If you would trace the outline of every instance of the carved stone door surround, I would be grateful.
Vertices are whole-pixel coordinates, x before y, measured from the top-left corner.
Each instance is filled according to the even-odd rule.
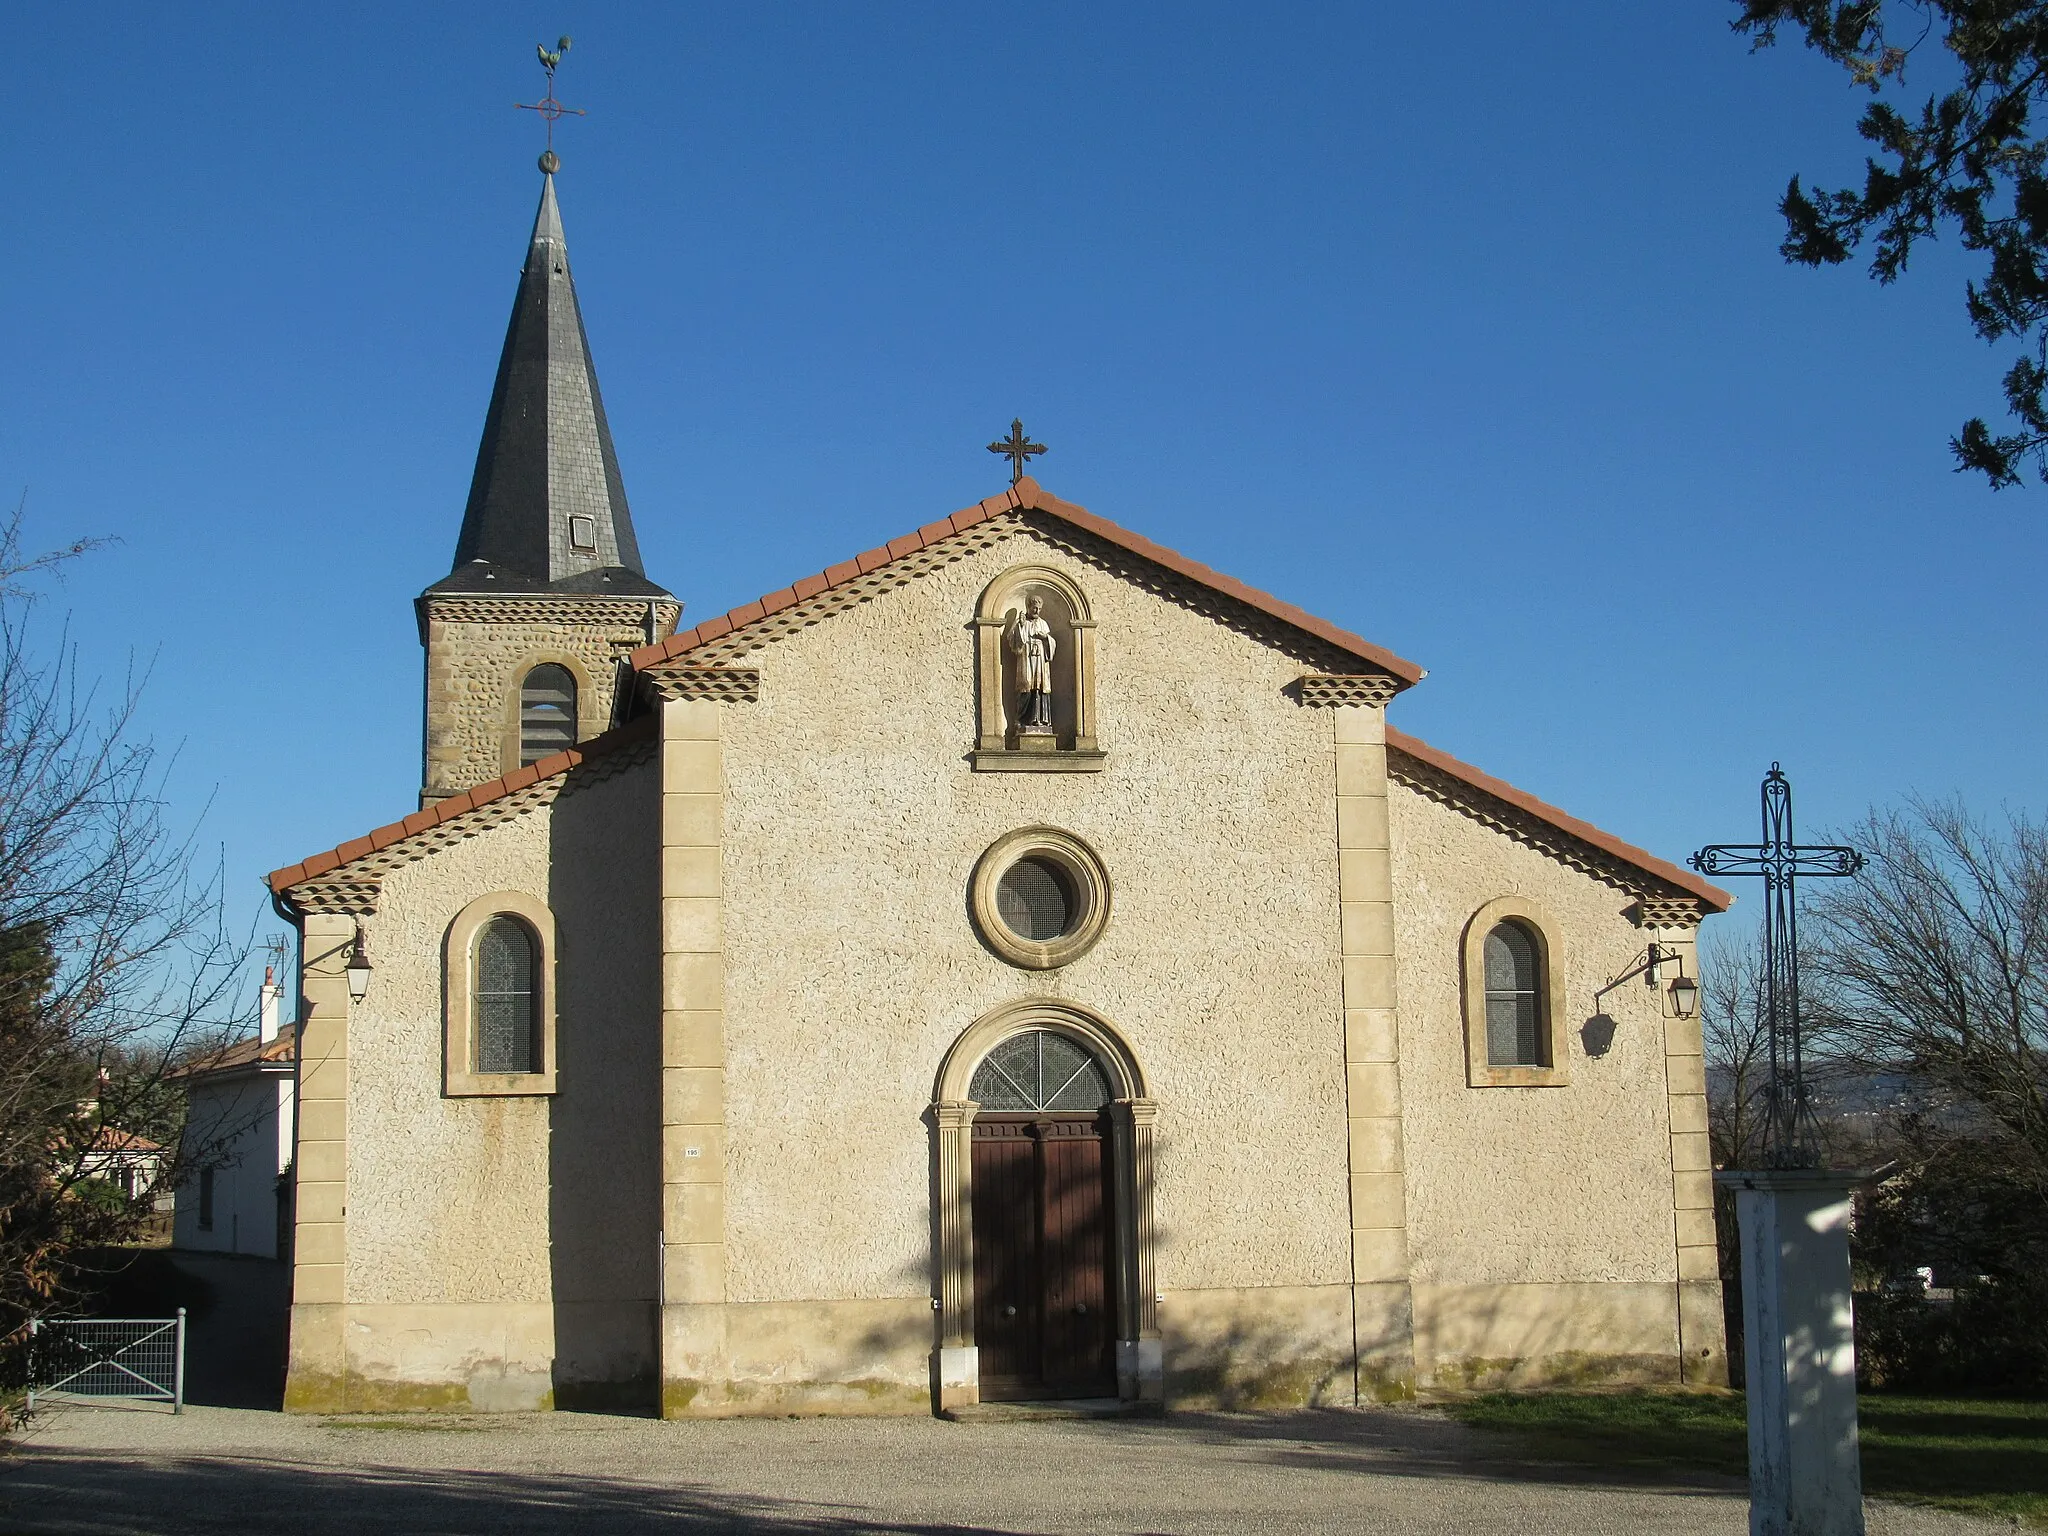
[[[1032,1029],[1067,1035],[1088,1050],[1110,1077],[1116,1095],[1111,1104],[1116,1288],[1118,1309],[1116,1357],[1119,1396],[1128,1400],[1163,1400],[1163,1354],[1158,1323],[1153,1157],[1156,1102],[1150,1098],[1138,1061],[1111,1024],[1083,1008],[1054,999],[1024,999],[990,1011],[964,1031],[944,1057],[929,1114],[933,1135],[936,1345],[932,1360],[935,1403],[941,1411],[979,1402],[979,1362],[974,1336],[972,1193],[972,1128],[979,1105],[967,1096],[976,1066],[1003,1039]]]

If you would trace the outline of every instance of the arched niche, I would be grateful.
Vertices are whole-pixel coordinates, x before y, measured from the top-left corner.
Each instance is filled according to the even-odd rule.
[[[1014,567],[995,578],[982,593],[974,621],[977,651],[977,767],[1085,768],[1099,766],[1101,759],[1096,726],[1094,617],[1084,592],[1072,578],[1053,566],[1033,564]],[[1020,678],[1015,639],[1033,596],[1038,599],[1055,645],[1052,661],[1052,727],[1049,735],[1026,730],[1019,714]],[[1053,761],[1025,763],[1016,758],[1049,758]]]
[[[979,1356],[974,1335],[973,1124],[980,1105],[967,1096],[977,1067],[998,1046],[1013,1036],[1038,1030],[1061,1035],[1083,1047],[1108,1077],[1112,1093],[1115,1277],[1118,1307],[1116,1354],[1119,1396],[1136,1402],[1163,1400],[1163,1358],[1156,1293],[1156,1224],[1153,1201],[1154,1125],[1158,1110],[1137,1057],[1119,1031],[1103,1017],[1075,1004],[1048,998],[1028,998],[1004,1005],[975,1020],[954,1042],[940,1063],[928,1116],[933,1138],[934,1293],[937,1335],[932,1363],[935,1406],[941,1411],[979,1402]]]

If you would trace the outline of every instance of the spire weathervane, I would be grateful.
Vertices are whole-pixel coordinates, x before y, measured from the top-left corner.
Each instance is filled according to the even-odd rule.
[[[536,44],[537,55],[546,75],[546,93],[540,102],[534,104],[514,103],[517,108],[537,111],[547,124],[547,146],[539,162],[544,173],[552,175],[559,167],[559,160],[553,149],[552,133],[555,122],[563,115],[586,115],[583,109],[567,107],[556,98],[553,91],[555,73],[563,55],[571,49],[571,38],[564,34],[551,52],[544,44]]]
[[[987,451],[1008,457],[1012,464],[1011,484],[1015,485],[1024,475],[1028,459],[1048,452],[1046,445],[1030,442],[1018,419],[1013,419],[1011,434],[1007,439],[1000,439],[987,445]]]

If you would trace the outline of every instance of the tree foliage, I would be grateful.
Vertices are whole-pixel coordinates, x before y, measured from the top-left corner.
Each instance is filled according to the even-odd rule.
[[[1855,882],[1832,882],[1810,905],[1803,928],[1816,1045],[1825,1058],[1896,1085],[1876,1131],[1876,1152],[1897,1171],[1861,1200],[1854,1252],[1873,1293],[1858,1314],[1865,1364],[1891,1385],[1928,1389],[2048,1391],[2048,1349],[2038,1323],[2048,1303],[2048,826],[2020,814],[1980,820],[1955,802],[1915,801],[1902,810],[1874,812],[1848,834],[1869,861]],[[1914,1276],[1924,1269],[1952,1299],[1930,1305]]]
[[[247,946],[225,932],[219,877],[195,878],[191,841],[172,829],[164,798],[166,762],[135,730],[136,686],[106,698],[77,680],[74,652],[62,635],[41,652],[31,620],[38,582],[88,546],[32,557],[22,552],[19,510],[0,524],[0,1386],[19,1371],[26,1324],[68,1300],[90,1250],[133,1238],[150,1215],[150,1192],[120,1190],[110,1179],[109,1149],[129,1135],[175,1140],[178,1097],[165,1072],[192,1051],[215,1048],[237,1024]],[[172,1158],[158,1183],[178,1177]]]
[[[1981,417],[1970,419],[1950,441],[1958,469],[1983,473],[1994,488],[2017,484],[2028,462],[2048,482],[2048,145],[2032,114],[2048,100],[2048,0],[1736,0],[1743,14],[1731,25],[1763,47],[1791,31],[1871,94],[1857,128],[1873,149],[1861,188],[1809,192],[1794,175],[1780,205],[1788,229],[1780,251],[1791,261],[1817,266],[1843,263],[1868,243],[1873,277],[1889,284],[1905,270],[1915,245],[1952,226],[1966,249],[1984,255],[1983,275],[1966,286],[1969,323],[1986,342],[2018,341],[2022,349],[2003,379],[2006,405],[2016,430],[1995,434]],[[1917,100],[1908,87],[1908,66],[1941,76],[1941,88]]]

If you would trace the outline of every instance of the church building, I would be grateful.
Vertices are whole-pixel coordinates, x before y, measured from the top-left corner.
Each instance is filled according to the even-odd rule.
[[[423,790],[410,814],[270,875],[275,902],[301,933],[289,1409],[312,1412],[603,1407],[678,1415],[957,1412],[998,1400],[1089,1400],[1132,1409],[1357,1402],[1503,1385],[1725,1381],[1694,940],[1720,889],[1394,728],[1421,666],[1054,495],[1028,476],[962,510],[905,505],[900,536],[684,629],[682,603],[644,571],[569,267],[550,158],[450,572],[416,600],[425,665]]]

